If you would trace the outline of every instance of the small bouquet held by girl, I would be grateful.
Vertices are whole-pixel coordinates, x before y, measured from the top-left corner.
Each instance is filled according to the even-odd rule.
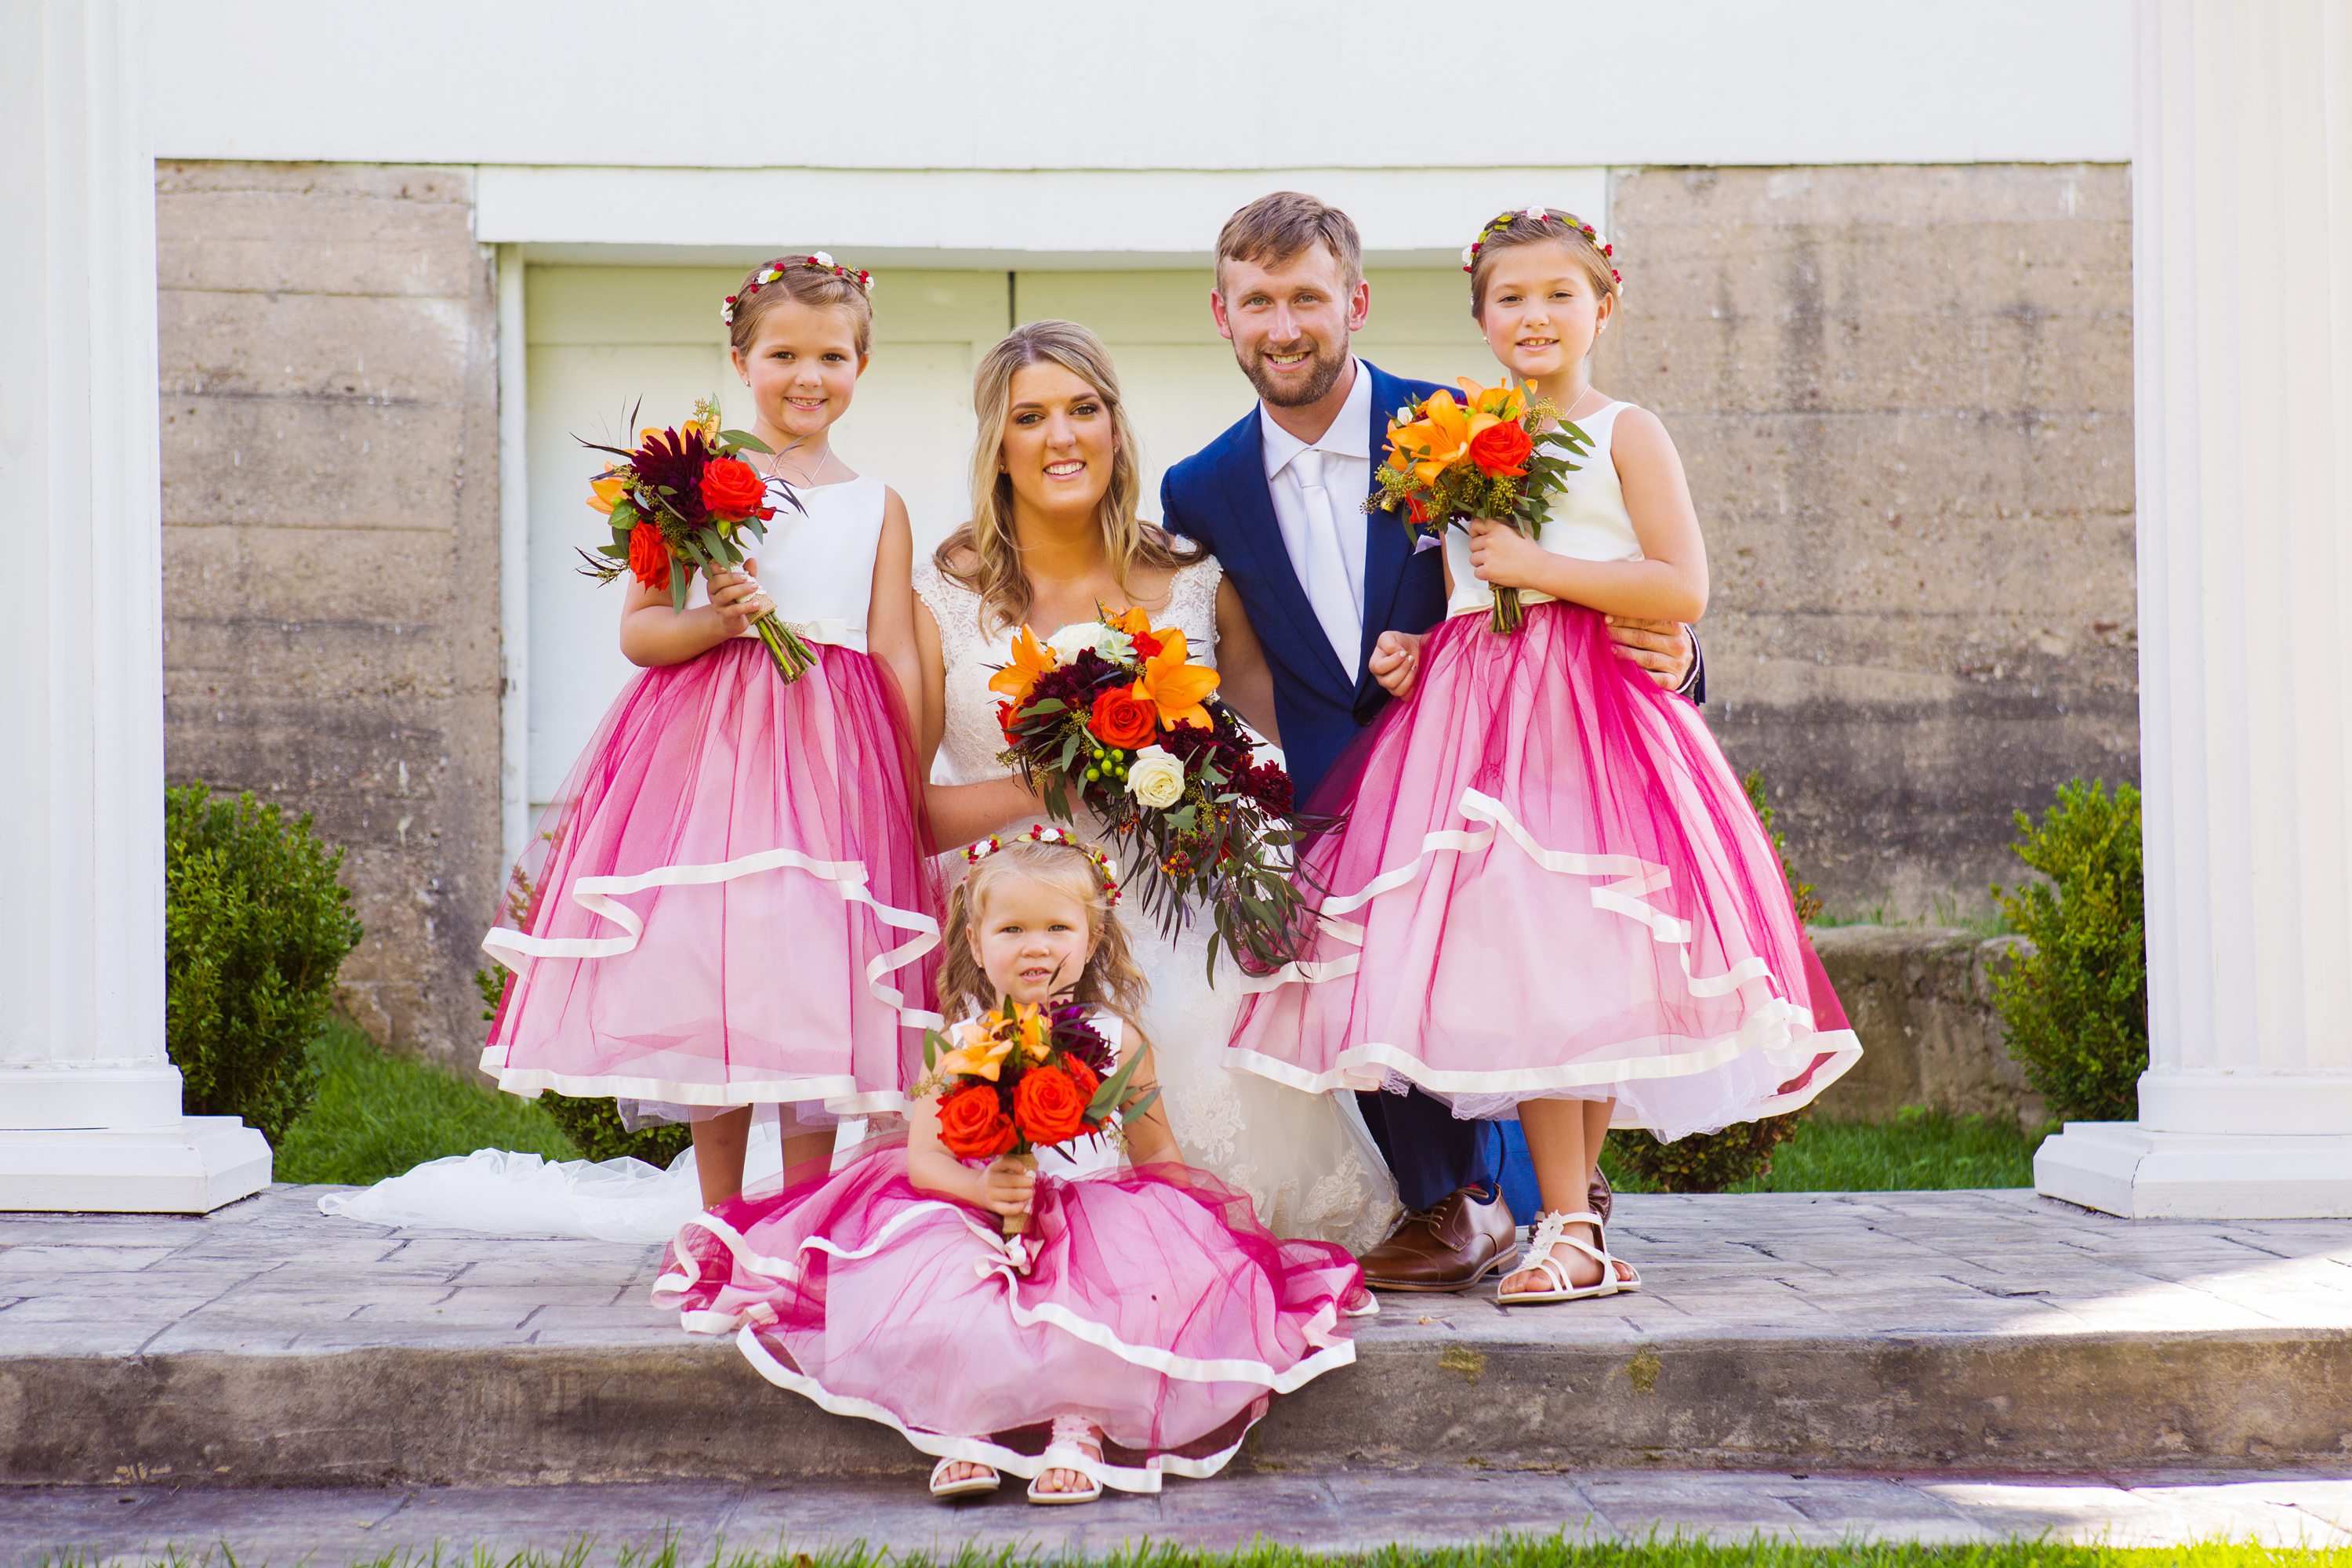
[[[1248,1198],[1183,1165],[1152,1091],[1136,1016],[1145,984],[1111,905],[1116,885],[1103,858],[1055,827],[975,847],[970,873],[953,894],[940,985],[942,1009],[973,1017],[913,1109],[906,1134],[877,1140],[848,1160],[788,1173],[779,1192],[748,1194],[687,1223],[667,1253],[654,1299],[678,1307],[688,1331],[730,1333],[761,1375],[834,1413],[884,1423],[935,1460],[929,1489],[942,1499],[994,1491],[1003,1471],[1029,1479],[1033,1503],[1087,1503],[1105,1488],[1156,1493],[1165,1474],[1207,1478],[1224,1467],[1272,1400],[1355,1358],[1347,1319],[1372,1309],[1353,1258],[1339,1245],[1274,1237],[1255,1217]],[[1127,1167],[1077,1172],[1039,1140],[1135,1091],[1120,1120]],[[1017,1058],[1016,1085],[1068,1085],[1031,1090],[1036,1163],[1016,1158],[1021,1105],[1007,1117],[996,1090]],[[1097,1052],[1112,1068],[1082,1108],[1077,1096]]]
[[[643,428],[633,449],[582,440],[582,445],[622,458],[591,481],[591,509],[606,515],[614,538],[593,552],[582,549],[583,574],[607,584],[627,573],[646,588],[668,591],[674,612],[685,611],[694,571],[714,574],[742,567],[750,556],[744,542],[764,540],[766,523],[775,516],[768,482],[740,454],[749,451],[772,456],[772,449],[750,433],[721,429],[718,407],[707,399],[697,404],[690,419],[673,428]],[[797,680],[815,661],[806,644],[771,610],[751,623],[786,682]],[[777,488],[789,505],[799,506],[787,489]]]
[[[1116,1139],[1121,1120],[1140,1117],[1159,1096],[1155,1089],[1129,1100],[1128,1089],[1143,1058],[1139,1051],[1121,1063],[1089,1006],[1071,999],[1030,1004],[1007,995],[999,1007],[941,1031],[927,1032],[925,1052],[928,1075],[916,1092],[936,1098],[940,1142],[960,1160],[1008,1161],[1034,1172],[1040,1150],[1065,1153],[1081,1138]],[[1034,842],[1065,844],[1101,863],[1099,855],[1063,830],[1040,827],[1024,836]],[[1027,1214],[1003,1216],[1003,1234],[1016,1237],[1028,1229]],[[992,838],[972,849],[993,854],[1003,847]]]
[[[1006,745],[1001,760],[1015,768],[1057,818],[1075,821],[1073,800],[1097,816],[1106,838],[1121,840],[1129,879],[1140,885],[1146,908],[1168,935],[1181,930],[1194,908],[1206,908],[1214,926],[1207,951],[1212,976],[1220,943],[1261,973],[1292,957],[1304,907],[1289,871],[1287,852],[1298,840],[1291,781],[1279,763],[1258,761],[1251,734],[1216,693],[1218,672],[1189,660],[1186,634],[1177,627],[1154,628],[1139,608],[1066,628],[1046,643],[1024,626],[1013,641],[1013,661],[991,679]]]
[[[1549,510],[1548,498],[1591,449],[1591,438],[1574,424],[1559,419],[1555,405],[1507,383],[1488,388],[1462,376],[1463,404],[1441,388],[1413,408],[1401,408],[1387,427],[1387,461],[1374,470],[1379,491],[1365,501],[1366,510],[1402,510],[1412,533],[1440,538],[1448,525],[1467,530],[1474,519],[1498,522],[1530,539],[1539,535]],[[1498,635],[1517,632],[1525,621],[1520,594],[1516,586],[1496,587],[1490,625]]]

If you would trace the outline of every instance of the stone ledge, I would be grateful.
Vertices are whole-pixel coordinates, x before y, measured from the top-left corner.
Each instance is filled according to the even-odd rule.
[[[1503,1313],[1490,1295],[1384,1298],[1383,1316],[1361,1325],[1359,1363],[1279,1403],[1243,1456],[1258,1471],[1445,1464],[1505,1468],[2057,1472],[2174,1467],[2340,1468],[2352,1445],[2352,1252],[2340,1223],[2128,1223],[2015,1192],[1622,1197],[1612,1243],[1645,1270],[1647,1289],[1604,1301]],[[0,1215],[0,1479],[18,1484],[138,1480],[230,1485],[416,1485],[724,1480],[908,1473],[920,1466],[892,1433],[823,1414],[761,1381],[728,1342],[690,1339],[646,1301],[658,1248],[381,1228],[318,1215],[315,1188],[279,1187],[206,1218]]]
[[[1879,1120],[1910,1104],[2038,1126],[2044,1119],[2043,1103],[2007,1049],[2005,1031],[1992,1005],[1991,969],[2026,943],[2022,936],[1983,938],[1962,928],[1860,925],[1814,927],[1810,934],[1864,1048],[1861,1062],[1821,1100],[1822,1114],[1843,1120]]]

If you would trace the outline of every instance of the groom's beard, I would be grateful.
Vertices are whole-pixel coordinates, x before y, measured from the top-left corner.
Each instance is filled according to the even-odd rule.
[[[1351,351],[1344,341],[1336,350],[1317,344],[1309,360],[1305,378],[1278,383],[1270,375],[1262,357],[1265,346],[1254,353],[1237,352],[1237,362],[1263,400],[1272,406],[1303,406],[1318,402],[1331,392],[1348,368]]]

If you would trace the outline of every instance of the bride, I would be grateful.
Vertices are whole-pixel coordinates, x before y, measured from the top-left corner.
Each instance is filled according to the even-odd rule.
[[[1012,636],[1024,623],[1046,640],[1058,629],[1094,623],[1100,609],[1142,608],[1156,626],[1180,626],[1194,659],[1221,670],[1220,694],[1256,730],[1275,739],[1272,678],[1235,593],[1214,558],[1138,518],[1141,469],[1108,352],[1091,331],[1071,321],[1044,321],[1022,327],[990,350],[975,374],[971,519],[913,572],[923,685],[923,750],[932,761],[931,817],[940,843],[959,844],[1040,820],[1038,801],[997,760],[1003,744],[989,679],[1009,660]],[[1185,1160],[1247,1194],[1269,1229],[1366,1249],[1383,1239],[1396,1213],[1395,1187],[1349,1096],[1310,1096],[1224,1066],[1225,1046],[1241,1000],[1231,959],[1220,963],[1218,985],[1207,983],[1206,916],[1201,913],[1171,942],[1147,917],[1130,917],[1129,932],[1152,988],[1144,1022],[1168,1115]]]
[[[1221,669],[1221,693],[1260,733],[1276,738],[1271,676],[1234,592],[1214,558],[1138,518],[1140,470],[1113,367],[1101,342],[1078,324],[1048,320],[1020,328],[988,353],[974,377],[978,431],[972,464],[972,519],[914,571],[924,756],[935,780],[929,799],[938,842],[957,845],[1041,820],[1039,801],[996,760],[1003,744],[989,682],[1023,623],[1042,634],[1094,621],[1099,608],[1143,608],[1155,625],[1181,626],[1195,659]],[[1397,1213],[1396,1189],[1350,1096],[1311,1096],[1223,1065],[1239,1000],[1237,967],[1221,962],[1219,985],[1208,984],[1205,914],[1172,942],[1141,915],[1129,921],[1137,956],[1152,985],[1145,1019],[1165,1108],[1185,1161],[1248,1194],[1261,1220],[1280,1236],[1333,1241],[1361,1253],[1384,1238]],[[427,1163],[365,1190],[322,1196],[324,1212],[388,1225],[435,1225],[504,1234],[589,1236],[614,1241],[660,1242],[703,1205],[690,1150],[666,1172],[633,1160],[547,1163],[535,1155],[488,1150]],[[754,1132],[744,1177],[753,1183],[781,1168],[777,1126],[765,1119]]]

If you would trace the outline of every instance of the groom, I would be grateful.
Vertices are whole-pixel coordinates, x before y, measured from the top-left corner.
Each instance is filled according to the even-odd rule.
[[[1219,234],[1211,312],[1261,401],[1211,445],[1170,469],[1160,492],[1164,525],[1209,547],[1235,587],[1270,663],[1283,748],[1299,798],[1307,798],[1349,741],[1389,700],[1372,668],[1394,657],[1381,646],[1383,632],[1423,633],[1444,616],[1442,550],[1416,549],[1394,516],[1363,511],[1390,414],[1435,390],[1354,358],[1349,343],[1370,315],[1357,228],[1344,213],[1305,195],[1282,191],[1235,212]],[[1391,1237],[1360,1258],[1367,1282],[1386,1289],[1458,1290],[1506,1266],[1517,1251],[1515,1226],[1477,1121],[1456,1120],[1444,1104],[1417,1092],[1361,1094],[1360,1103],[1409,1211]],[[1618,647],[1664,685],[1700,698],[1699,652],[1688,628],[1668,623],[1612,624]]]

